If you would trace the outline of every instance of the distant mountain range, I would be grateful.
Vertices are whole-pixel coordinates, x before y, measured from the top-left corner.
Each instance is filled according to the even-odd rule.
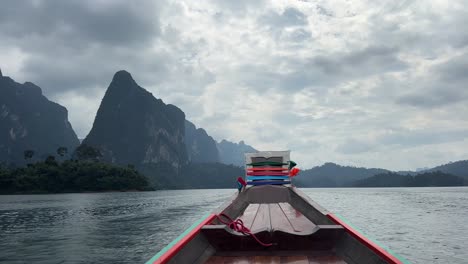
[[[55,155],[58,147],[66,147],[69,155],[81,143],[97,147],[102,151],[104,161],[120,164],[135,164],[164,161],[176,166],[188,163],[218,162],[243,166],[243,157],[236,157],[247,151],[255,150],[242,141],[238,144],[223,140],[219,144],[202,128],[198,128],[191,122],[185,119],[184,111],[173,105],[166,104],[138,85],[127,71],[120,71],[115,74],[103,98],[90,133],[83,139],[78,139],[68,120],[66,108],[46,98],[39,87],[29,82],[22,84],[17,83],[10,78],[2,75],[0,69],[0,162],[21,165],[26,163],[44,159],[49,155]],[[25,160],[24,151],[34,151],[31,157]]]
[[[169,166],[172,173],[188,172],[188,165],[198,163],[203,164],[210,163],[219,170],[232,171],[231,167],[222,168],[221,164],[243,166],[243,152],[255,150],[242,141],[238,144],[223,140],[219,144],[202,128],[198,128],[191,122],[185,119],[185,113],[176,106],[165,103],[137,84],[128,71],[120,71],[115,74],[102,100],[90,132],[84,139],[79,140],[68,121],[66,108],[47,99],[39,87],[29,82],[22,84],[14,82],[11,78],[3,76],[0,70],[0,163],[12,166],[19,166],[44,159],[51,155],[57,155],[58,148],[66,149],[66,155],[70,156],[79,145],[96,148],[101,154],[100,161],[123,165],[131,165],[144,169],[154,178],[162,177],[160,169]],[[192,166],[200,170],[201,166]],[[155,166],[150,164],[160,164]]]
[[[243,174],[244,152],[256,152],[257,150],[242,141],[235,143],[224,140],[217,142],[202,128],[198,128],[185,117],[185,113],[176,106],[165,103],[143,88],[139,86],[128,72],[120,71],[115,74],[103,98],[90,132],[82,141],[78,139],[68,120],[66,108],[47,99],[38,86],[28,82],[20,84],[2,75],[0,70],[0,163],[12,166],[20,166],[46,158],[51,155],[64,155],[58,151],[65,149],[65,156],[70,156],[78,146],[96,148],[100,154],[99,160],[125,166],[130,165],[136,167],[145,174],[153,185],[159,188],[211,188],[232,186],[236,177]],[[299,187],[344,187],[378,182],[383,178],[396,180],[395,174],[415,176],[422,173],[441,172],[468,180],[468,161],[464,160],[417,171],[405,171],[395,172],[378,168],[360,168],[328,163],[303,171],[294,181]],[[432,175],[425,178],[437,183],[434,177],[445,177]]]
[[[245,163],[244,153],[257,152],[259,151],[251,146],[244,143],[244,140],[237,143],[230,142],[226,140],[222,140],[221,142],[217,143],[217,148],[220,154],[220,162],[226,164],[231,164],[236,166],[243,167]]]
[[[426,171],[422,172],[419,172],[415,175],[409,175],[411,174],[404,175],[390,172],[381,174],[374,175],[374,176],[353,182],[352,186],[355,187],[419,187],[452,186],[462,186],[467,185],[468,181],[461,177],[439,171]]]
[[[328,162],[320,166],[317,166],[313,168],[302,171],[295,181],[298,186],[305,187],[338,187],[349,186],[355,181],[367,178],[378,174],[390,172],[390,171],[384,169],[374,168],[364,168],[360,167],[343,166],[333,163]]]
[[[185,140],[186,150],[188,154],[188,160],[193,163],[214,162],[220,162],[220,156],[219,152],[217,148],[216,141],[210,136],[207,133],[203,128],[197,128],[194,124],[187,120],[185,120]]]
[[[333,163],[326,163],[320,166],[317,166],[311,169],[305,170],[294,180],[296,185],[303,187],[349,187],[357,185],[362,186],[366,186],[366,184],[370,184],[383,179],[388,180],[388,179],[395,184],[401,183],[401,178],[393,175],[408,176],[417,176],[425,173],[436,172],[452,175],[468,183],[468,160],[464,160],[462,161],[452,162],[447,164],[428,169],[417,171],[399,171],[395,172],[383,169],[375,168],[368,168],[347,166],[343,166]],[[363,181],[367,179],[371,179],[367,182]],[[379,177],[373,177],[377,175]]]
[[[185,119],[185,113],[174,105],[166,104],[160,99],[156,98],[150,93],[136,83],[128,72],[120,71],[115,74],[105,94],[98,111],[92,129],[82,143],[88,145],[96,147],[102,151],[104,160],[109,162],[121,164],[133,164],[137,166],[147,163],[167,163],[177,168],[189,163],[215,163],[220,162],[225,164],[243,166],[243,160],[238,158],[237,156],[254,149],[241,141],[240,145],[223,140],[219,144],[202,128],[198,128],[191,122]]]

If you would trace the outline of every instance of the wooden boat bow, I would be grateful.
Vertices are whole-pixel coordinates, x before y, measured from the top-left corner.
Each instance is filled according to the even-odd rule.
[[[152,258],[148,263],[254,263],[261,260],[270,260],[274,263],[407,263],[407,262],[379,246],[354,229],[339,217],[329,212],[317,204],[295,187],[287,186],[264,185],[250,187],[235,195],[227,202],[190,229],[166,250]],[[218,214],[225,214],[234,219],[242,219],[244,225],[264,243],[273,243],[270,247],[263,246],[250,236],[233,230],[218,220]]]
[[[357,264],[364,263],[375,264],[386,263],[397,264],[409,262],[375,243],[338,216],[330,213],[291,184],[289,179],[297,174],[296,164],[289,160],[289,151],[268,151],[270,152],[246,153],[246,181],[239,181],[239,191],[212,213],[196,223],[174,241],[152,258],[147,263],[262,263],[348,263]]]

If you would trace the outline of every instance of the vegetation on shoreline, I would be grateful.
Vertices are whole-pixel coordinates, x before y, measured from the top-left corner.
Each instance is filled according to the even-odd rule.
[[[114,165],[86,160],[68,160],[61,162],[57,162],[53,156],[49,156],[45,161],[27,165],[26,167],[12,168],[0,167],[0,194],[52,193],[86,192],[120,191],[139,190],[137,191],[151,190],[147,178],[141,174],[132,167],[121,167]]]
[[[102,162],[102,155],[99,149],[83,144],[71,154],[72,159],[66,159],[68,149],[61,147],[57,149],[58,161],[52,154],[43,161],[35,163],[30,163],[25,167],[12,167],[0,166],[0,194],[58,193],[81,192],[136,191],[159,189],[189,189],[212,188],[236,188],[236,178],[244,174],[243,168],[219,163],[189,163],[176,168],[168,163],[148,163],[140,165],[137,170],[132,164],[125,167]],[[442,186],[461,186],[468,185],[468,179],[438,171],[426,172],[415,175],[404,175],[393,172],[381,172],[376,169],[367,169],[366,173],[378,172],[373,176],[354,180],[360,174],[349,175],[351,182],[342,185],[342,187],[419,187]],[[29,162],[36,153],[32,150],[25,150],[24,159]],[[300,177],[312,177],[307,172]],[[325,177],[321,177],[333,181],[334,177]],[[306,187],[323,187],[321,186],[302,186]],[[352,169],[362,171],[362,168]],[[303,185],[299,182],[299,186]]]

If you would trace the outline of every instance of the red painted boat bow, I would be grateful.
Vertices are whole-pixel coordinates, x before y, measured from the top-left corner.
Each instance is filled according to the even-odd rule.
[[[211,213],[208,217],[199,224],[180,240],[172,247],[152,263],[155,264],[162,264],[166,263],[175,255],[200,232],[201,228],[206,225],[212,222],[216,215]]]

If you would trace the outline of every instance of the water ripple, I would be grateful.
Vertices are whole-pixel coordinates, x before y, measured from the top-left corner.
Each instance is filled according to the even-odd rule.
[[[188,190],[184,191],[164,191],[137,193],[121,193],[0,196],[0,263],[143,263],[199,218],[220,205],[233,194],[233,190]],[[468,247],[465,242],[468,235],[465,223],[468,218],[468,188],[395,188],[393,189],[304,189],[305,192],[324,207],[347,218],[355,226],[414,263],[465,263],[468,258]]]

